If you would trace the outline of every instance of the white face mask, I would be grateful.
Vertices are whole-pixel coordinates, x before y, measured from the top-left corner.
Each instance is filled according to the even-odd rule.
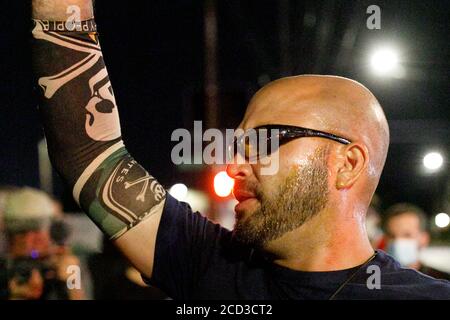
[[[388,253],[394,257],[403,266],[408,266],[418,261],[419,257],[419,248],[418,241],[414,239],[399,238],[394,240],[390,242],[387,249]]]

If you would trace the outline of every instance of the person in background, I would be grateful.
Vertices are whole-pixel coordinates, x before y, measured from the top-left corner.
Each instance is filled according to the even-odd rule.
[[[7,195],[12,192],[18,189],[18,187],[14,186],[7,185],[3,185],[1,186],[0,187],[0,258],[4,258],[6,254],[7,244],[6,234],[5,230],[4,213],[4,209],[6,201]]]
[[[67,280],[70,275],[66,270],[70,265],[79,265],[79,260],[70,251],[61,249],[63,245],[60,238],[66,230],[61,229],[61,214],[57,212],[57,207],[51,197],[42,191],[28,187],[24,187],[8,194],[4,207],[4,220],[8,243],[6,259],[7,278],[8,294],[8,299],[84,299],[83,289],[68,290]]]
[[[398,203],[388,208],[385,215],[384,227],[386,235],[385,239],[387,252],[399,261],[403,266],[412,268],[435,278],[445,279],[450,280],[450,275],[439,271],[427,266],[423,265],[419,259],[419,255],[420,251],[428,246],[430,241],[430,237],[427,228],[427,217],[424,211],[417,206],[409,203]]]
[[[8,288],[7,273],[5,272],[6,268],[6,259],[5,259],[7,252],[7,240],[4,219],[4,210],[6,199],[8,194],[17,189],[17,187],[8,185],[1,185],[0,188],[0,299],[8,297]]]

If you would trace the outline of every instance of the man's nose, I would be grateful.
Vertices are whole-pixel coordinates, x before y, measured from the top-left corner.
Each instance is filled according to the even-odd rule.
[[[252,168],[250,164],[248,163],[238,164],[240,163],[230,163],[232,164],[228,164],[226,171],[229,176],[234,179],[244,179],[248,177],[252,174]]]

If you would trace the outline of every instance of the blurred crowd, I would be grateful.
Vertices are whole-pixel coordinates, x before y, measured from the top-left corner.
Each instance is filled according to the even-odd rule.
[[[137,271],[120,255],[109,241],[103,240],[101,252],[77,252],[70,241],[71,227],[67,222],[67,217],[60,202],[43,191],[27,187],[0,186],[0,299],[44,300],[109,299],[166,299],[165,295],[157,289],[145,285]],[[420,253],[431,243],[426,213],[417,206],[407,203],[396,204],[381,213],[376,198],[367,213],[367,232],[374,248],[386,251],[406,267],[412,268],[436,278],[450,279],[449,274],[425,264],[420,260]]]
[[[0,188],[0,299],[21,300],[69,300],[92,299],[164,299],[165,295],[157,289],[146,286],[142,280],[138,271],[129,265],[125,259],[118,253],[113,245],[107,241],[103,242],[102,252],[75,252],[73,245],[69,240],[72,230],[62,206],[58,200],[44,192],[33,188],[25,187],[4,186]]]
[[[435,278],[450,280],[450,274],[442,270],[438,270],[424,263],[421,254],[430,244],[430,234],[428,230],[428,218],[425,212],[419,207],[410,203],[398,203],[391,206],[381,214],[376,196],[368,210],[366,218],[366,227],[369,238],[374,249],[384,250],[398,261],[402,266],[414,269]]]

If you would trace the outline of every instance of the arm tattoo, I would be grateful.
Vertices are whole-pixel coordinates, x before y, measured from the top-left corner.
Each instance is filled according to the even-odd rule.
[[[112,88],[104,62],[94,20],[83,21],[74,31],[67,30],[65,22],[34,20],[33,39],[33,57],[34,67],[40,89],[40,111],[48,143],[50,157],[54,166],[73,190],[74,198],[103,232],[113,239],[120,236],[146,218],[162,209],[166,193],[162,186],[150,175],[129,154],[122,143],[118,110]]]

